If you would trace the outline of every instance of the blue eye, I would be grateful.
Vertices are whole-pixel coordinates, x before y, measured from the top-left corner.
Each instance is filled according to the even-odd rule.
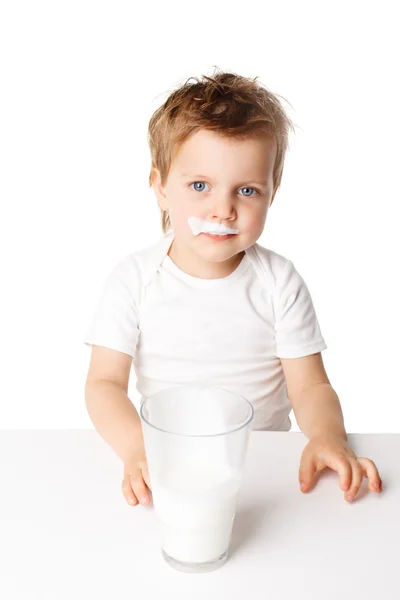
[[[249,187],[248,188],[247,186],[239,189],[243,189],[252,190],[256,191],[257,195],[258,193],[258,191],[254,189],[256,188]],[[243,194],[247,197],[251,197],[253,195],[248,196],[247,194]]]
[[[239,189],[250,190],[252,190],[256,192],[256,194],[259,194],[258,190],[257,190],[254,188],[245,186],[245,187]],[[197,182],[193,182],[190,184],[188,185],[192,186],[196,184],[204,184],[204,182],[200,181],[195,181]],[[203,191],[203,190],[196,188],[198,189],[190,188],[194,191]],[[252,194],[250,195],[244,194],[245,197],[251,197],[254,195]]]
[[[204,184],[204,182],[198,181],[196,182],[194,182],[190,184],[190,186],[200,183],[200,184]],[[203,191],[201,190],[195,189],[194,191]]]

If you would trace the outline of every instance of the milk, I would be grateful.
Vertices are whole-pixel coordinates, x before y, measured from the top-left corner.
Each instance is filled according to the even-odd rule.
[[[227,465],[219,465],[194,463],[193,460],[179,463],[152,481],[154,506],[161,526],[161,546],[169,556],[181,562],[194,563],[202,563],[218,559],[229,548],[240,483],[238,473]]]

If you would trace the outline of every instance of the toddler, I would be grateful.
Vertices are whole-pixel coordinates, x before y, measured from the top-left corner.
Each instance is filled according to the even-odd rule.
[[[290,431],[289,413],[293,409],[299,426],[309,441],[301,456],[299,474],[300,490],[309,492],[315,484],[312,476],[326,467],[337,470],[346,501],[352,502],[366,476],[371,490],[381,492],[381,479],[373,460],[356,456],[348,444],[340,403],[325,371],[320,351],[326,349],[309,290],[291,260],[257,243],[282,178],[289,131],[294,129],[278,98],[257,81],[235,74],[222,72],[186,83],[175,90],[150,118],[148,136],[151,154],[150,182],[161,210],[162,237],[154,243],[122,258],[107,277],[84,342],[93,348],[85,387],[86,407],[97,430],[125,464],[122,490],[127,503],[148,505],[151,487],[145,453],[140,418],[127,394],[132,362],[139,394],[145,398],[163,389],[183,385],[199,384],[225,388],[248,399],[254,407],[253,430]]]

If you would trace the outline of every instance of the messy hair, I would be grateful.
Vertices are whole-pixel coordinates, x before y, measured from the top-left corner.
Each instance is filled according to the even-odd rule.
[[[151,156],[151,169],[149,177],[150,188],[153,184],[154,167],[160,171],[161,183],[164,187],[174,157],[187,138],[198,129],[204,129],[214,131],[225,137],[239,139],[246,139],[260,135],[264,135],[275,140],[276,148],[276,155],[273,172],[273,188],[275,192],[280,187],[285,157],[288,147],[289,130],[295,131],[293,123],[286,114],[278,96],[256,81],[257,77],[251,79],[232,73],[220,72],[211,77],[203,75],[201,79],[192,77],[170,94],[167,99],[151,116],[148,128],[148,140]],[[171,227],[169,214],[160,207],[162,231],[166,234]],[[188,83],[193,78],[196,83]]]

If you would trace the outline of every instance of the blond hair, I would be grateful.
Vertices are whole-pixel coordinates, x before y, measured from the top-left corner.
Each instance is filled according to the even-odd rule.
[[[211,77],[203,75],[203,79],[192,77],[171,93],[167,99],[152,115],[148,127],[148,140],[151,156],[151,169],[149,177],[149,186],[153,185],[154,167],[160,171],[161,184],[165,185],[173,158],[185,140],[198,129],[212,130],[228,138],[244,139],[264,134],[275,140],[277,149],[273,172],[274,194],[281,182],[285,157],[289,144],[288,140],[289,130],[295,131],[293,123],[286,114],[277,96],[255,81],[258,77],[251,79],[233,73],[221,72]],[[168,211],[163,211],[160,206],[162,231],[166,234],[171,227]],[[196,83],[187,83],[193,78]]]

